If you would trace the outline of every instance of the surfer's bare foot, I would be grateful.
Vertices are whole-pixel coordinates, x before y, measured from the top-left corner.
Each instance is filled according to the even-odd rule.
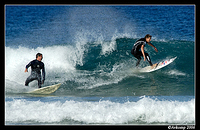
[[[154,64],[151,66],[151,70],[152,69],[156,67],[158,63]]]

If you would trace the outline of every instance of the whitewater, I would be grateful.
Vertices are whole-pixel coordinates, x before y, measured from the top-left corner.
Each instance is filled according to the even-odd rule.
[[[195,17],[194,6],[94,6],[19,6],[6,5],[5,12],[5,109],[5,125],[38,125],[51,124],[55,125],[88,124],[102,124],[122,125],[126,124],[143,125],[155,124],[158,125],[181,124],[195,125],[195,34],[194,22]],[[152,35],[152,42],[158,50],[158,54],[152,47],[146,45],[145,52],[148,52],[153,63],[159,62],[177,56],[177,59],[169,65],[161,69],[151,73],[139,73],[135,67],[137,60],[132,56],[131,51],[132,46],[139,38],[143,37],[148,33]],[[24,86],[24,82],[31,72],[30,67],[28,73],[24,73],[25,67],[35,56],[38,52],[42,53],[46,72],[46,79],[43,86],[52,85],[58,83],[62,83],[59,89],[55,92],[49,95],[33,95],[25,93],[37,89],[37,81],[31,82],[28,87]],[[140,68],[147,66],[148,62],[141,60]],[[149,19],[144,17],[148,12],[152,19]]]
[[[58,98],[51,98],[51,102],[47,101],[48,99],[37,100],[36,98],[30,100],[12,99],[8,98],[6,105],[8,109],[5,114],[6,114],[6,119],[8,123],[16,122],[19,124],[28,124],[32,123],[35,124],[39,123],[44,124],[44,123],[61,124],[69,123],[88,124],[139,124],[158,124],[162,123],[177,124],[187,124],[194,123],[195,112],[194,111],[194,98],[186,102],[159,100],[154,97],[153,99],[148,97],[142,97],[137,98],[129,97],[121,97],[122,101],[111,101],[115,99],[109,98],[96,98],[97,101],[83,101],[87,98],[80,99],[67,97]],[[129,98],[132,98],[137,101],[129,101]]]

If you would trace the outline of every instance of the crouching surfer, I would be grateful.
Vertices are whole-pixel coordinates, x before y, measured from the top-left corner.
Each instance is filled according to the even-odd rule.
[[[152,36],[149,34],[148,33],[145,37],[138,40],[136,42],[133,46],[132,51],[131,49],[131,54],[139,60],[137,62],[136,65],[137,68],[141,60],[141,56],[145,57],[144,58],[144,62],[147,58],[147,60],[152,68],[156,67],[157,64],[152,64],[150,57],[148,53],[144,52],[144,48],[146,44],[146,43],[154,48],[156,52],[158,52],[157,48],[151,43],[150,44],[151,38]]]

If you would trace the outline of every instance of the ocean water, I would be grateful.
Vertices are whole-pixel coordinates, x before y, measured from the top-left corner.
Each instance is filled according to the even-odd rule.
[[[195,124],[195,17],[195,6],[191,5],[171,6],[151,6],[131,5],[121,6],[111,5],[107,6],[103,5],[81,5],[77,6],[73,5],[55,6],[45,5],[47,6],[5,5],[5,125],[27,125],[32,124],[36,125],[53,124],[53,125],[90,124],[145,125],[154,124],[158,125],[169,124]],[[153,63],[154,63],[177,56],[177,59],[169,65],[161,69],[151,73],[139,73],[135,67],[137,59],[132,56],[131,51],[132,47],[136,40],[145,36],[147,33],[152,35],[152,42],[157,48],[159,52],[155,52],[151,46],[146,45],[145,50],[150,56]],[[24,73],[25,67],[30,61],[34,59],[37,52],[42,52],[46,71],[46,78],[44,86],[60,83],[63,83],[57,91],[49,95],[33,95],[24,93],[37,88],[37,81],[32,81],[28,87],[24,86],[24,82],[31,72],[30,67],[28,73]],[[147,66],[148,62],[142,59],[140,63],[140,68]]]

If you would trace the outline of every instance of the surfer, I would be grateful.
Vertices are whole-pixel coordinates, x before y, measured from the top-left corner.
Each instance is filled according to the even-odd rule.
[[[141,56],[145,57],[144,58],[144,62],[147,58],[147,60],[152,68],[153,68],[158,64],[154,64],[154,66],[151,61],[150,56],[149,57],[148,53],[144,52],[144,48],[146,44],[146,43],[153,47],[154,48],[156,52],[158,52],[157,48],[151,43],[150,44],[151,38],[152,36],[149,34],[148,33],[145,37],[138,40],[136,42],[133,46],[132,51],[131,49],[131,54],[138,59],[137,64],[136,62],[136,67],[138,66],[141,60]],[[140,50],[141,48],[141,52]]]
[[[28,86],[29,83],[34,80],[38,80],[38,87],[41,88],[41,84],[43,84],[45,79],[45,72],[44,63],[40,61],[44,58],[43,57],[41,53],[37,53],[36,55],[36,59],[32,61],[28,64],[26,66],[25,72],[28,72],[28,69],[31,65],[31,75],[27,78],[25,82],[25,86]],[[42,73],[43,79],[41,82],[41,71],[40,71],[42,68]]]

